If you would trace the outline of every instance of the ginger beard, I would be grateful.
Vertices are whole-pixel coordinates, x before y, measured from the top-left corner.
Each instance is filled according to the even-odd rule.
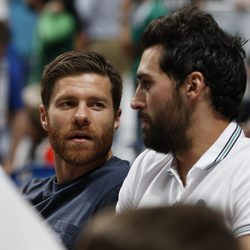
[[[166,153],[173,152],[171,153],[182,152],[190,146],[190,142],[187,137],[186,133],[188,128],[190,124],[190,116],[188,111],[184,104],[182,99],[178,92],[179,91],[174,91],[170,99],[166,100],[165,104],[158,108],[154,110],[154,116],[151,115],[142,111],[139,114],[142,119],[147,123],[145,127],[143,127],[143,139],[145,146],[154,150],[161,153]]]
[[[113,124],[110,123],[110,127],[104,129],[102,134],[98,135],[92,131],[87,128],[78,129],[73,127],[68,133],[61,133],[59,128],[51,126],[48,121],[48,136],[52,147],[56,154],[66,162],[72,165],[76,165],[77,166],[87,164],[98,160],[107,156],[111,148],[113,139]],[[70,140],[69,139],[70,135],[75,132],[84,132],[89,134],[90,138],[86,143],[76,143]]]

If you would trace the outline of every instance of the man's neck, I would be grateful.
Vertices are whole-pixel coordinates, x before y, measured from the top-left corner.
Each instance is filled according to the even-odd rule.
[[[189,149],[183,152],[179,153],[177,152],[175,155],[176,160],[179,174],[184,186],[186,185],[186,177],[189,171],[193,166],[201,157],[211,146],[218,138],[223,132],[228,125],[230,121],[220,120],[213,120],[213,123],[206,119],[205,124],[200,123],[193,125],[191,129],[189,130],[188,135],[191,140],[191,145]]]
[[[55,153],[55,169],[57,181],[58,184],[67,183],[72,181],[88,173],[97,168],[101,167],[106,161],[112,157],[112,153],[111,150],[108,154],[93,161],[85,164],[79,165],[73,165],[65,161],[57,155]]]

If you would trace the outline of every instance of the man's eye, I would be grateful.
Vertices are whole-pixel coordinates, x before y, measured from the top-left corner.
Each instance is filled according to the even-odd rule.
[[[94,109],[99,110],[103,109],[105,106],[102,102],[93,102],[95,103],[91,103],[93,104],[91,105]]]
[[[73,103],[69,101],[65,101],[61,103],[60,104],[59,106],[64,109],[65,109],[69,108],[73,106]]]
[[[141,84],[143,88],[148,90],[151,86],[152,85],[152,81],[148,80],[144,80],[140,82],[142,83]]]

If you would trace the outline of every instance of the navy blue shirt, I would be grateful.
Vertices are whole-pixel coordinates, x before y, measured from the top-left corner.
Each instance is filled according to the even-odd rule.
[[[33,179],[24,187],[23,192],[26,198],[28,199],[51,226],[54,231],[58,234],[67,248],[72,249],[73,248],[77,237],[80,232],[93,215],[99,211],[110,206],[114,206],[118,199],[118,194],[121,186],[129,170],[129,162],[120,159],[116,157],[112,157],[102,166],[69,183],[63,184],[56,184],[56,176],[40,179]]]

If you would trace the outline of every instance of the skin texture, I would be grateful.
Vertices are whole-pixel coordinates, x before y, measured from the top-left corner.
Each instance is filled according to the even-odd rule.
[[[91,73],[85,73],[83,74],[64,77],[56,81],[48,110],[42,105],[40,107],[41,120],[43,127],[47,132],[52,146],[55,152],[55,168],[58,183],[64,183],[75,179],[101,165],[110,158],[112,154],[110,149],[112,144],[113,134],[119,126],[121,110],[114,112],[111,90],[111,84],[108,77]]]

